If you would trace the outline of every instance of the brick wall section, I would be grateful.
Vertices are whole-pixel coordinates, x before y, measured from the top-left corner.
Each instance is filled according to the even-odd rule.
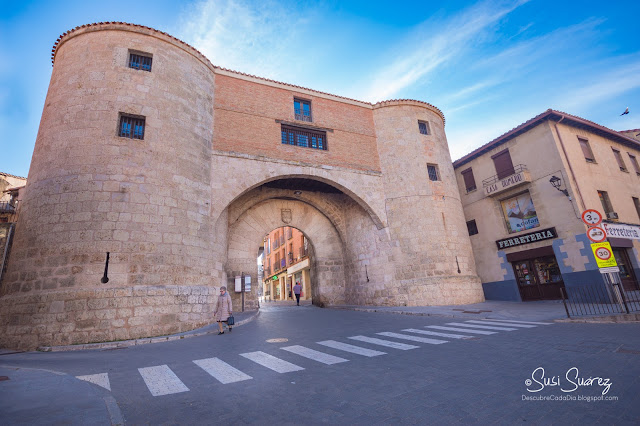
[[[257,155],[286,160],[294,158],[299,162],[345,167],[355,169],[380,171],[371,109],[290,90],[273,87],[224,75],[216,75],[216,83],[214,149]],[[332,129],[327,135],[329,150],[306,149],[281,143],[281,125],[275,120],[282,120],[292,123],[296,122],[293,102],[294,96],[311,101],[313,123],[298,121],[299,125]]]

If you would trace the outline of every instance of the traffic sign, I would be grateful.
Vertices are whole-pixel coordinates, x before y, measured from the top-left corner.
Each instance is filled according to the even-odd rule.
[[[602,216],[597,210],[591,209],[587,209],[589,210],[585,210],[582,214],[582,219],[584,223],[590,226],[595,226],[601,223],[602,221]]]
[[[598,227],[592,227],[588,229],[587,234],[588,237],[592,242],[597,243],[603,242],[607,237],[605,232],[602,228]]]
[[[620,272],[620,271],[619,267],[615,266],[617,267],[600,268],[599,271],[601,274],[612,273]]]
[[[591,244],[591,246],[598,268],[605,268],[618,266],[614,256],[609,242],[602,242],[600,243],[595,243]]]

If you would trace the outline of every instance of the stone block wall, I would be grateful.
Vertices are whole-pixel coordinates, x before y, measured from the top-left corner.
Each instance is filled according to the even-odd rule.
[[[64,35],[54,50],[55,64],[39,130],[6,280],[0,289],[0,344],[19,348],[144,337],[187,330],[208,323],[221,284],[233,290],[233,278],[243,272],[252,274],[252,291],[246,296],[246,309],[257,307],[257,251],[265,234],[282,225],[295,226],[309,238],[313,247],[312,296],[316,304],[437,304],[470,303],[482,300],[448,151],[442,113],[430,104],[413,101],[391,101],[374,105],[220,69],[194,49],[171,36],[146,27],[119,23],[105,23],[80,27]],[[280,123],[295,122],[293,97],[311,100],[313,123],[295,123],[326,130],[328,151],[281,144]],[[313,179],[332,186],[341,192],[270,190],[263,185],[273,180]],[[120,113],[146,117],[144,140],[118,136]],[[129,52],[143,52],[154,57],[151,73],[127,67]],[[437,164],[441,180],[429,182],[426,164]],[[420,136],[417,120],[428,120],[433,134]],[[106,252],[110,253],[108,283],[102,283]],[[282,209],[292,210],[292,221],[283,220]],[[234,310],[238,311],[239,296],[232,291]]]
[[[131,286],[133,287],[77,289],[0,298],[0,324],[4,325],[0,338],[0,347],[10,347],[28,350],[40,346],[64,345],[132,339],[177,333],[194,329],[210,323],[217,298],[217,288],[205,286]]]
[[[420,305],[476,303],[484,300],[480,282],[475,272],[475,265],[444,129],[444,120],[440,112],[427,105],[412,101],[390,101],[375,105],[374,118],[386,198],[387,216],[393,259],[394,279],[387,289],[392,298],[399,295],[410,304]],[[428,165],[436,166],[438,177],[436,181],[429,179]],[[419,120],[427,123],[431,134],[425,135],[419,132]]]

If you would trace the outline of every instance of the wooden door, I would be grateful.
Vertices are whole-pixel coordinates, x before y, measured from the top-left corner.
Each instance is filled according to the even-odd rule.
[[[513,262],[514,271],[519,290],[523,301],[530,300],[538,300],[542,299],[542,293],[536,279],[533,267],[533,262],[529,260],[520,260],[522,261]]]

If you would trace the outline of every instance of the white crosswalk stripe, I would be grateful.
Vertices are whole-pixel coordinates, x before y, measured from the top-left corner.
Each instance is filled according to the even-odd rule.
[[[158,396],[171,394],[189,391],[189,389],[175,374],[167,365],[142,368],[138,369],[148,388],[153,396]]]
[[[263,366],[279,373],[284,373],[302,370],[304,370],[304,368],[283,360],[271,355],[261,351],[255,351],[257,352],[244,353],[240,355]]]
[[[223,361],[215,357],[213,358],[194,360],[193,362],[213,377],[223,384],[227,384],[252,379],[252,377],[240,371]]]
[[[401,339],[418,342],[429,344],[439,344],[448,343],[448,341],[443,340],[426,338],[403,334],[391,332],[380,332],[375,334]]]
[[[541,322],[527,321],[513,320],[493,319],[488,319],[491,321],[503,322],[507,323],[507,325],[511,323],[532,324],[537,325],[554,325],[551,323]]]
[[[462,323],[447,323],[447,325],[451,325],[461,327],[477,328],[490,330],[505,331],[513,331],[517,330],[516,328],[500,327],[477,325]]]
[[[332,340],[326,340],[328,341],[315,342],[318,344],[347,352],[356,354],[368,357],[372,357],[386,354],[386,352],[383,352],[353,345]]]
[[[461,328],[442,326],[425,326],[425,328],[429,328],[434,329],[449,331],[463,332],[468,333],[486,335],[497,334],[497,332],[493,331],[478,330],[474,330],[466,328]]]
[[[111,391],[110,383],[108,373],[99,373],[99,374],[79,376],[76,376],[76,378],[85,381],[95,384],[104,388]]]
[[[419,348],[419,346],[410,345],[381,339],[374,338],[370,338],[365,336],[353,336],[348,338],[350,339],[364,342],[393,348],[403,350],[407,350]]]
[[[537,327],[535,325],[521,324],[507,324],[498,322],[486,321],[471,320],[467,321],[464,321],[468,323],[483,324],[501,326],[515,327],[520,328],[533,328]]]
[[[284,347],[280,348],[290,352],[319,362],[325,364],[330,365],[338,363],[346,362],[349,360],[328,354],[298,345]]]
[[[469,339],[474,337],[472,336],[462,335],[458,334],[454,334],[438,332],[426,330],[414,329],[405,329],[401,331],[428,335],[457,339]]]

